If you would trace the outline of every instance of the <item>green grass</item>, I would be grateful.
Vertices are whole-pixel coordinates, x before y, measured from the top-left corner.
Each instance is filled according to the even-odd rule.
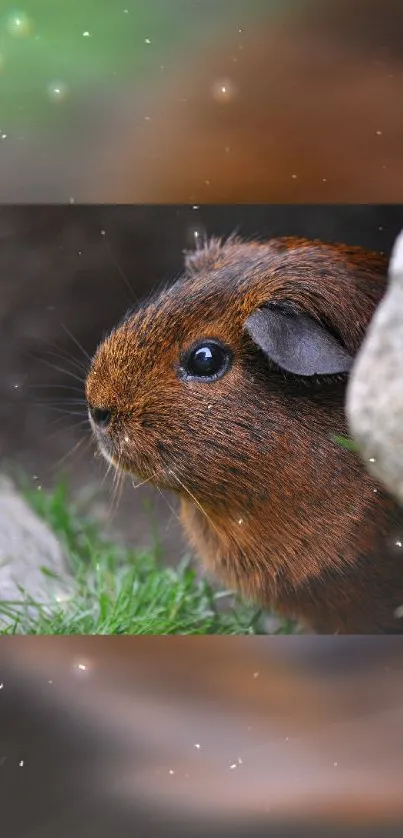
[[[52,492],[36,491],[24,485],[23,495],[40,517],[45,520],[63,545],[77,588],[76,594],[68,602],[52,604],[45,609],[25,596],[20,603],[0,603],[0,617],[7,617],[7,627],[0,634],[49,634],[53,635],[128,634],[135,635],[154,634],[263,634],[261,611],[236,599],[233,604],[228,592],[215,590],[208,581],[199,579],[187,559],[174,568],[165,567],[161,561],[158,545],[151,551],[128,550],[114,544],[102,537],[96,524],[77,513],[69,501],[66,485],[61,484]],[[285,620],[275,633],[293,633],[293,625]],[[223,609],[225,601],[232,604]]]
[[[331,434],[331,439],[337,444],[341,447],[352,452],[357,452],[358,448],[357,444],[350,438],[341,435]]]

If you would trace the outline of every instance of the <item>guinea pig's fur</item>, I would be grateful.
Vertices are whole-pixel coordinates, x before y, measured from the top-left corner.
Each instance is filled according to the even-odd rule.
[[[187,256],[184,275],[127,316],[99,346],[87,377],[86,392],[91,417],[96,409],[111,411],[108,427],[93,426],[101,451],[115,466],[181,495],[181,520],[192,547],[211,573],[246,596],[321,633],[400,633],[403,620],[398,615],[403,598],[403,512],[366,471],[355,453],[339,445],[333,436],[347,434],[344,406],[348,371],[386,285],[387,261],[382,255],[357,248],[298,239],[277,239],[264,243],[243,241],[234,237],[225,242],[213,240]],[[232,361],[224,375],[213,381],[187,379],[180,373],[183,354],[193,343],[211,339],[220,341],[232,351]]]

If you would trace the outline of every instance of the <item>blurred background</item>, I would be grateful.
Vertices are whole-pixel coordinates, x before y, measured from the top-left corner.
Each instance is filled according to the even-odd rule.
[[[403,823],[402,772],[403,762],[402,643],[400,638],[71,638],[30,638],[3,638],[0,648],[0,801],[3,832],[11,838],[78,838],[115,836],[203,836],[209,833],[226,836],[338,836],[400,836]]]
[[[53,3],[43,0],[26,0],[20,5],[0,4],[0,457],[19,464],[36,485],[51,486],[63,467],[75,492],[99,485],[105,472],[90,451],[58,464],[87,431],[79,416],[65,415],[68,398],[77,397],[69,371],[82,377],[77,339],[90,354],[101,337],[132,302],[181,270],[184,248],[192,247],[203,233],[269,236],[295,234],[359,244],[388,252],[403,220],[402,207],[378,205],[403,199],[402,0],[230,0],[136,0]],[[3,638],[0,647],[0,796],[2,828],[9,838],[78,838],[144,835],[204,836],[208,832],[231,836],[402,835],[402,651],[400,638],[305,638]],[[130,492],[124,494],[114,524],[127,541],[149,543],[149,518],[141,500]],[[175,562],[182,547],[176,523],[160,498],[154,498],[166,558]],[[236,202],[377,202],[377,206],[227,206]],[[160,202],[179,206],[80,207],[82,203]],[[5,207],[16,202],[66,205]]]
[[[214,206],[74,206],[36,207],[0,207],[0,458],[21,467],[33,486],[53,486],[63,472],[75,496],[97,489],[94,510],[105,521],[111,498],[112,476],[103,484],[107,464],[95,459],[83,399],[83,381],[87,362],[84,351],[91,355],[106,331],[116,324],[128,307],[182,271],[184,249],[192,248],[205,235],[227,236],[236,229],[241,235],[268,238],[278,235],[298,235],[359,245],[388,253],[403,224],[403,208],[399,205],[278,206],[250,205]],[[131,484],[126,486],[116,513],[106,521],[127,543],[148,547],[152,541],[149,507],[151,501],[156,511],[155,523],[167,562],[176,562],[185,549],[171,505],[147,487],[134,492]],[[85,442],[74,453],[74,448],[85,436]]]
[[[83,202],[396,201],[402,198],[403,166],[401,154],[403,136],[402,67],[403,6],[399,0],[293,0],[209,0],[93,0],[52,3],[47,0],[24,0],[19,7],[3,1],[0,12],[0,202]]]

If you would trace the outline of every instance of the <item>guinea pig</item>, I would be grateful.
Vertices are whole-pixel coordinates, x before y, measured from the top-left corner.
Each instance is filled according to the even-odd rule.
[[[181,521],[192,548],[210,573],[247,598],[301,623],[307,630],[319,633],[401,633],[403,622],[403,512],[367,471],[355,452],[341,446],[337,436],[346,434],[345,397],[348,374],[374,311],[386,288],[387,260],[383,255],[356,247],[288,237],[259,243],[231,237],[227,242],[213,239],[186,256],[183,276],[126,315],[98,347],[87,376],[86,391],[90,420],[100,450],[113,466],[181,496]]]

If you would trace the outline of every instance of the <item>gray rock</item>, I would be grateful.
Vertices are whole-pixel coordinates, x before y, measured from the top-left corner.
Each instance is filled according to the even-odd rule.
[[[382,482],[392,495],[403,505],[403,232],[396,240],[389,267],[389,287],[372,320],[353,369],[348,388],[346,408],[350,430],[371,473]]]
[[[48,606],[55,602],[62,603],[67,601],[73,594],[74,587],[63,551],[56,537],[27,504],[8,478],[0,477],[0,600],[3,611],[0,615],[0,628],[10,621],[7,610],[7,604],[29,602],[26,607],[30,616],[34,616],[37,609],[35,605]]]

